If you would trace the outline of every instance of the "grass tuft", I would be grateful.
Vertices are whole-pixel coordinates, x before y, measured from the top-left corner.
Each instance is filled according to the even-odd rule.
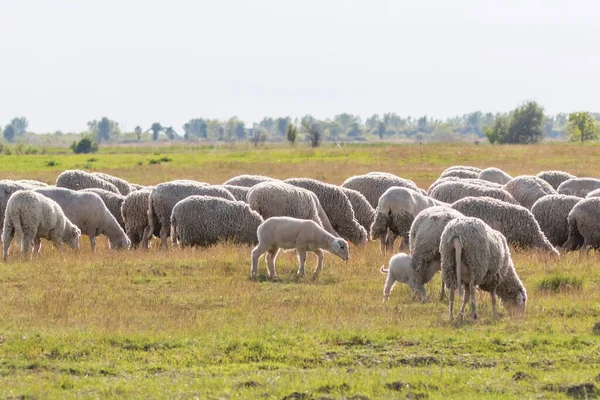
[[[540,280],[537,284],[537,289],[540,291],[554,292],[555,293],[574,290],[581,290],[583,286],[583,280],[582,278],[569,275],[552,275],[554,276],[545,277]]]

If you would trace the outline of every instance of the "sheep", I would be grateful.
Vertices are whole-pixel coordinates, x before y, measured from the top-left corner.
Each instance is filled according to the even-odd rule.
[[[348,198],[351,204],[356,218],[359,223],[368,231],[373,223],[375,216],[375,210],[362,194],[358,191],[346,188],[339,186]]]
[[[427,208],[439,205],[448,205],[414,191],[410,189],[398,187],[391,187],[380,197],[376,211],[376,216],[374,221],[370,228],[370,232],[371,240],[380,240],[380,250],[384,254],[388,251],[392,251],[395,239],[399,236],[403,238],[401,248],[401,250],[408,247],[408,235],[412,223],[416,215]],[[385,237],[390,230],[393,235],[389,238]]]
[[[582,246],[586,251],[590,248],[596,249],[600,249],[600,230],[597,222],[600,215],[600,198],[596,197],[591,197],[579,201],[570,212],[568,216],[568,239],[561,247],[566,251],[576,250]]]
[[[121,227],[121,228],[125,229],[125,225],[122,214],[121,210],[122,206],[125,196],[123,195],[107,191],[103,189],[95,188],[90,188],[86,189],[83,189],[82,192],[91,192],[95,193],[99,195],[110,212],[115,218]]]
[[[527,298],[527,291],[518,276],[514,266],[506,239],[501,233],[493,229],[480,219],[472,217],[459,217],[449,222],[444,229],[441,237],[439,250],[441,257],[442,278],[449,291],[449,306],[450,320],[454,319],[453,311],[455,290],[458,287],[459,297],[463,292],[463,283],[466,290],[458,317],[462,319],[463,314],[466,304],[471,301],[471,315],[473,319],[477,319],[476,303],[476,293],[477,286],[482,290],[490,293],[494,320],[498,317],[496,305],[496,295],[499,296],[505,308],[518,311],[522,314]]]
[[[56,186],[74,190],[79,190],[89,188],[101,188],[116,193],[120,193],[116,186],[109,182],[85,171],[79,170],[65,170],[57,177]]]
[[[462,170],[474,172],[479,173],[481,172],[481,169],[476,167],[459,165],[457,166],[452,166],[445,169],[442,173],[443,174],[447,172],[448,172],[456,170]]]
[[[246,202],[247,193],[249,192],[250,188],[248,187],[232,185],[214,185],[217,186],[222,187],[229,191],[237,201],[241,201]]]
[[[206,247],[217,244],[219,240],[230,240],[237,244],[246,244],[254,246],[258,244],[257,229],[264,220],[258,213],[250,208],[248,204],[240,201],[234,201],[208,196],[202,196],[192,195],[178,202],[173,208],[171,216],[171,233],[173,242],[179,242],[182,248],[196,245]]]
[[[0,221],[4,221],[6,207],[8,203],[10,196],[15,192],[19,190],[25,190],[34,189],[39,186],[31,185],[30,183],[26,183],[22,181],[4,180],[0,180]],[[2,233],[0,230],[0,235]]]
[[[600,188],[600,179],[590,178],[574,178],[567,180],[560,184],[557,190],[558,194],[573,195],[578,197],[585,198],[588,193]]]
[[[444,182],[436,186],[430,193],[430,197],[446,203],[452,203],[465,197],[491,197],[513,204],[518,204],[511,194],[501,188],[493,187],[489,187],[478,184],[470,183],[462,180],[460,181],[454,181]]]
[[[90,192],[83,192],[59,187],[36,188],[34,191],[43,195],[57,202],[69,220],[79,228],[82,234],[89,236],[92,251],[95,251],[95,240],[97,236],[104,235],[108,237],[110,249],[128,249],[130,246],[130,241],[121,227],[105,205],[101,198],[98,194]]]
[[[478,179],[484,180],[503,185],[509,182],[513,178],[509,174],[498,168],[493,167],[489,167],[481,171],[478,177]]]
[[[230,185],[248,187],[252,187],[260,183],[268,181],[279,181],[279,180],[267,176],[257,175],[253,175],[243,174],[245,175],[240,175],[232,178],[223,183],[223,185]]]
[[[453,176],[448,177],[439,178],[431,184],[427,191],[427,194],[430,195],[433,190],[438,186],[443,183],[450,182],[455,182],[457,181],[480,186],[485,187],[498,188],[502,188],[502,185],[496,183],[481,179],[477,178],[461,178]]]
[[[464,216],[461,213],[447,206],[437,206],[426,209],[417,215],[411,227],[409,234],[409,239],[410,253],[412,257],[408,285],[414,292],[420,296],[422,301],[427,301],[427,294],[424,285],[429,282],[440,269],[440,257],[439,248],[441,235],[447,223],[453,219]],[[442,281],[440,299],[444,297],[444,285]]]
[[[466,197],[452,204],[451,208],[457,210],[466,216],[479,218],[485,222],[494,229],[502,233],[506,238],[508,243],[517,246],[525,248],[534,248],[549,252],[556,257],[560,254],[546,237],[533,214],[525,207],[508,203],[495,199],[483,197]]]
[[[247,201],[251,208],[256,211],[266,220],[269,218],[277,216],[286,216],[295,218],[312,220],[323,227],[326,231],[335,236],[339,237],[339,235],[333,228],[316,195],[311,191],[282,182],[264,182],[252,187],[247,196]]]
[[[376,208],[380,197],[386,190],[393,186],[404,187],[418,191],[416,184],[412,181],[383,174],[359,175],[348,178],[341,186],[346,188],[355,190],[363,194],[372,207]]]
[[[339,187],[316,180],[307,178],[293,178],[283,181],[294,186],[306,189],[314,193],[317,197],[333,228],[340,236],[356,245],[360,245],[366,243],[368,239],[367,232],[356,219],[352,206],[348,198],[343,191]]]
[[[585,197],[587,198],[596,197],[600,197],[600,189],[596,189],[588,193]],[[579,199],[581,199],[580,197]]]
[[[506,191],[510,193],[517,202],[529,210],[538,199],[546,195],[553,194],[557,194],[556,190],[553,189],[551,185],[542,179],[531,175],[521,175],[512,179],[506,184],[503,187]]]
[[[383,265],[381,266],[380,271],[383,274],[387,274],[387,278],[383,290],[383,303],[387,302],[390,298],[392,289],[396,282],[408,284],[410,278],[413,273],[411,266],[412,257],[404,253],[399,253],[394,255],[390,259],[388,269],[385,269]]]
[[[140,246],[143,248],[148,248],[148,238],[149,234],[148,213],[148,201],[153,186],[134,191],[127,195],[123,201],[121,208],[121,214],[125,225],[124,229],[126,234],[130,239],[132,248],[136,248]],[[155,229],[152,234],[160,237],[160,224],[156,221]]]
[[[92,172],[91,174],[112,184],[116,187],[121,194],[125,196],[132,191],[132,187],[130,183],[122,179],[115,176],[104,173],[98,172]]]
[[[24,179],[20,179],[22,180],[16,180],[15,182],[22,184],[27,185],[34,187],[47,187],[48,185],[47,183],[36,180]]]
[[[542,197],[535,202],[531,209],[531,212],[537,221],[541,229],[550,243],[557,248],[561,246],[568,240],[568,215],[573,208],[581,199],[580,197],[564,195],[549,195]]]
[[[141,190],[147,187],[142,185],[133,183],[129,183],[132,192],[133,191]]]
[[[561,183],[572,178],[576,178],[575,176],[563,171],[549,170],[551,171],[545,171],[539,172],[536,176],[541,179],[545,180],[547,182],[556,190],[557,190]]]
[[[173,207],[181,200],[192,195],[200,195],[217,197],[235,201],[235,198],[226,189],[219,187],[211,186],[201,182],[186,180],[177,180],[158,184],[153,188],[149,197],[148,206],[148,224],[149,228],[146,231],[146,238],[149,240],[160,224],[160,231],[161,245],[165,250],[167,247],[167,240],[170,233],[171,222],[170,220]],[[172,242],[175,246],[178,243]]]
[[[34,253],[38,252],[41,246],[40,238],[51,240],[57,248],[61,247],[62,243],[66,243],[76,250],[79,245],[80,230],[66,217],[61,208],[56,202],[38,193],[28,190],[18,190],[12,194],[7,204],[2,236],[3,246],[3,261],[7,260],[9,247],[14,236],[21,240],[21,249],[23,254],[28,254],[30,244],[34,241]]]
[[[478,178],[480,173],[477,171],[461,169],[453,169],[451,170],[447,170],[442,173],[439,178],[454,177],[463,178],[461,179],[467,178],[476,179]]]
[[[315,253],[318,259],[317,265],[312,276],[317,279],[322,269],[323,257],[323,250],[336,255],[346,262],[349,258],[349,245],[343,238],[336,237],[327,232],[313,220],[306,220],[288,217],[271,217],[260,224],[257,230],[258,244],[251,252],[251,277],[256,277],[258,270],[258,262],[261,255],[267,252],[266,260],[269,277],[273,278],[277,277],[275,263],[279,249],[296,249],[300,265],[297,273],[301,276],[305,276],[305,266],[306,252],[311,251]]]

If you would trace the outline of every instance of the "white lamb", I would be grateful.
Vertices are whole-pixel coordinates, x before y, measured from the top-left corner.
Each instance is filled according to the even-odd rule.
[[[349,249],[348,244],[344,239],[333,236],[312,220],[306,220],[289,217],[271,217],[264,221],[257,229],[258,245],[252,250],[251,277],[257,277],[259,258],[266,252],[266,260],[269,277],[276,278],[275,262],[279,249],[297,249],[299,264],[298,275],[305,276],[305,260],[307,251],[314,252],[318,258],[317,266],[312,277],[317,278],[322,268],[324,250],[336,255],[345,261],[349,259]]]
[[[414,275],[414,271],[411,266],[412,257],[405,253],[400,253],[393,255],[390,259],[388,269],[385,269],[383,265],[381,266],[380,271],[383,274],[387,274],[387,278],[384,286],[383,295],[383,302],[387,302],[389,300],[393,286],[397,282],[408,284],[410,278]]]

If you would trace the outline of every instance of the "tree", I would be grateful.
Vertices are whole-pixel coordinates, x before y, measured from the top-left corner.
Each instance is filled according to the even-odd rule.
[[[382,140],[387,129],[386,130],[386,126],[383,122],[379,122],[377,126],[376,132],[380,139],[381,140]]]
[[[276,122],[277,132],[278,135],[283,136],[285,135],[287,131],[287,127],[288,127],[290,122],[290,118],[288,117],[286,118],[277,118],[275,122]]]
[[[203,119],[199,118],[197,119],[193,119],[189,121],[183,126],[184,132],[184,138],[187,140],[191,140],[193,137],[206,138],[208,137],[208,127],[207,122]]]
[[[111,120],[104,116],[100,121],[94,120],[88,122],[88,127],[89,131],[95,135],[97,141],[105,140],[106,141],[110,140],[111,136],[120,133],[119,124],[115,121]]]
[[[322,139],[322,134],[321,129],[318,124],[314,122],[310,124],[304,120],[302,121],[303,127],[307,134],[309,140],[312,147],[319,147],[321,143]]]
[[[567,131],[572,141],[582,141],[596,139],[598,138],[598,128],[595,124],[595,120],[592,117],[589,112],[572,112],[568,117]]]
[[[73,151],[73,152],[77,154],[81,154],[94,153],[98,151],[98,144],[94,142],[92,138],[88,136],[84,136],[79,142],[74,141],[70,147]]]
[[[142,128],[140,126],[136,126],[134,131],[137,137],[138,142],[139,141],[141,140]]]
[[[10,124],[14,127],[16,136],[20,136],[24,135],[27,129],[28,125],[28,120],[24,117],[20,117],[18,118],[14,118],[12,119]]]
[[[156,122],[152,124],[149,130],[153,131],[152,132],[152,140],[155,141],[157,140],[160,133],[163,129],[162,125],[160,123]]]
[[[498,144],[504,143],[504,139],[508,136],[510,125],[510,118],[505,115],[497,115],[491,128],[487,125],[484,126],[484,134],[488,139],[491,144],[499,143]]]
[[[542,140],[544,136],[545,120],[544,111],[543,107],[539,105],[535,102],[531,101],[515,109],[512,113],[512,117],[507,138],[503,143],[514,143],[525,144],[536,143]]]
[[[10,124],[6,126],[3,132],[3,135],[5,139],[9,142],[11,142],[14,140],[15,136],[15,128],[13,127],[14,126]]]
[[[294,145],[297,137],[298,132],[298,128],[294,125],[292,124],[288,124],[287,127],[286,133],[286,137],[290,144]]]

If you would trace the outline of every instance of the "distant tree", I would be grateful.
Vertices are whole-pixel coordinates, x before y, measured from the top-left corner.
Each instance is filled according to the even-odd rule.
[[[303,120],[303,127],[307,134],[309,140],[312,147],[319,147],[321,143],[322,139],[322,134],[321,129],[318,124],[314,122],[310,124]]]
[[[383,122],[379,122],[377,126],[376,132],[380,139],[381,140],[383,139],[387,129],[386,130],[386,126]]]
[[[94,153],[98,151],[98,143],[94,142],[92,138],[88,136],[84,136],[79,142],[74,141],[70,147],[73,151],[73,152],[77,154],[81,154]]]
[[[382,122],[380,116],[377,114],[375,114],[365,120],[365,125],[368,130],[373,130],[377,128],[378,124]]]
[[[484,126],[484,134],[487,138],[491,144],[499,144],[504,143],[505,138],[508,137],[510,126],[510,118],[506,115],[497,115],[495,119],[492,128],[487,125]]]
[[[139,141],[141,140],[142,128],[140,126],[136,126],[134,131],[137,137],[138,142]]]
[[[11,142],[14,140],[15,136],[15,129],[11,123],[4,128],[3,135],[5,139],[9,142]]]
[[[574,112],[568,115],[567,133],[572,141],[581,141],[597,139],[598,137],[598,127],[596,126],[595,121],[592,117],[589,112]]]
[[[297,137],[298,132],[298,128],[294,125],[292,124],[288,124],[287,126],[286,133],[286,137],[290,144],[294,145]]]
[[[288,117],[286,118],[277,118],[276,120],[277,134],[281,136],[285,135],[287,131],[287,127],[288,127],[290,122],[290,118]]]
[[[19,118],[14,118],[12,119],[10,124],[14,127],[16,136],[21,136],[25,134],[28,126],[28,122],[27,118],[23,117],[17,117]]]
[[[193,119],[189,121],[183,126],[184,130],[184,138],[188,140],[192,139],[193,137],[206,138],[208,137],[208,127],[207,123],[204,119],[199,118]]]
[[[100,121],[94,120],[88,122],[88,130],[95,135],[97,141],[107,141],[111,139],[111,135],[115,135],[120,132],[119,125],[117,122],[111,120],[104,116]]]
[[[358,122],[354,122],[348,127],[346,133],[348,137],[357,137],[361,136],[363,132],[362,131],[361,127]]]
[[[175,139],[175,137],[177,134],[172,127],[164,127],[163,130],[167,137],[171,140]]]
[[[158,137],[163,128],[161,124],[157,122],[156,122],[152,124],[149,130],[153,131],[152,132],[152,140],[154,141],[158,140]]]
[[[544,131],[545,119],[543,107],[535,102],[531,101],[515,109],[512,113],[512,119],[510,125],[508,136],[506,139],[505,143],[514,143],[525,144],[536,143],[542,140],[544,136]]]

